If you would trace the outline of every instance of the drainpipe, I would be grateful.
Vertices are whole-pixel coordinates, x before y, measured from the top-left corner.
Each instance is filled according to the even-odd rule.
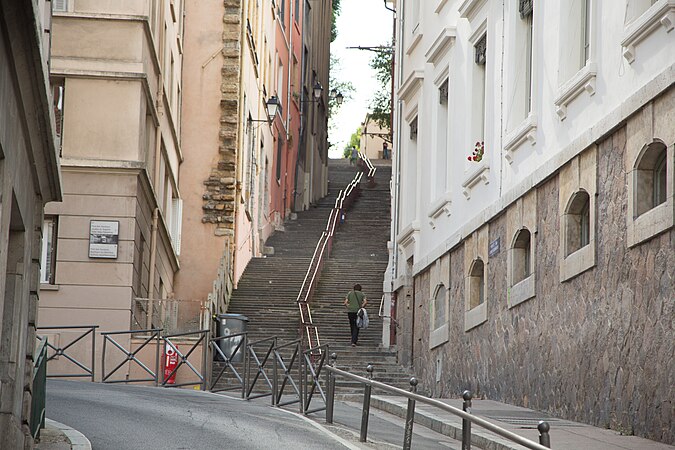
[[[289,11],[290,9],[288,30],[289,34],[289,52],[287,64],[288,68],[287,91],[287,100],[286,123],[287,137],[286,142],[287,152],[286,150],[287,158],[291,153],[289,147],[288,138],[291,134],[291,119],[290,112],[291,106],[290,102],[291,100],[292,72],[293,50],[293,38],[294,16],[294,11],[293,4],[289,2]],[[284,180],[284,192],[286,197],[288,169],[289,161],[287,161],[286,164]],[[295,190],[291,194],[291,199],[289,207],[290,212],[294,209],[295,203]],[[284,214],[286,209],[286,203],[287,199],[285,198],[284,203]]]
[[[163,102],[164,80],[163,74],[160,68],[157,92],[155,102],[158,122],[155,134],[155,148],[154,157],[153,188],[158,200],[161,196],[161,192],[159,192],[160,180],[160,165],[162,156],[161,149],[161,117],[163,114]],[[146,328],[151,330],[154,304],[154,286],[156,255],[156,247],[159,211],[159,204],[153,210],[153,218],[151,228],[150,251],[149,273],[148,284],[148,310],[146,320]]]
[[[148,289],[149,293],[148,300],[148,311],[146,321],[146,329],[152,329],[152,323],[154,303],[154,284],[155,272],[154,268],[156,263],[156,254],[157,236],[159,212],[159,208],[155,207],[153,211],[153,216],[151,232],[150,253],[150,260],[149,267],[150,265],[149,282],[148,280],[149,285]]]

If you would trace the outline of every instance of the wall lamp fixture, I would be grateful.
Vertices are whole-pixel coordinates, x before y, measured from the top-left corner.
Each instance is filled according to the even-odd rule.
[[[277,114],[277,113],[281,114],[281,104],[276,96],[271,96],[266,103],[267,115],[267,119],[249,119],[250,122],[265,122],[272,123]]]

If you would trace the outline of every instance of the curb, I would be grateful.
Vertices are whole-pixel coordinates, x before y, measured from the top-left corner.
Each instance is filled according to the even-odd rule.
[[[55,421],[45,417],[45,426],[56,429],[63,433],[69,441],[73,450],[91,450],[91,444],[89,440],[80,432],[68,426]]]
[[[416,409],[415,414],[414,422],[422,426],[461,442],[462,438],[462,432],[461,419],[457,418],[456,422],[452,422],[434,415],[434,414],[422,411]],[[526,448],[487,431],[473,426],[471,433],[471,444],[485,450],[521,450]],[[371,398],[371,407],[387,412],[400,418],[405,419],[407,414],[406,407],[389,401],[374,394]]]

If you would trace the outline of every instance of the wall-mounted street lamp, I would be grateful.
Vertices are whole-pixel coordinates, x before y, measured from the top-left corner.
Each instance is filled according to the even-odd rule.
[[[266,122],[270,124],[272,123],[277,114],[277,113],[281,114],[281,104],[276,96],[271,96],[266,103],[267,115],[267,119],[254,119],[250,118],[249,121],[252,122]]]
[[[310,100],[303,100],[303,102],[310,103],[318,102],[321,97],[323,90],[323,88],[320,82],[316,81],[313,87],[313,95],[314,99]],[[342,104],[344,97],[337,89],[331,89],[329,96],[329,100],[335,100],[338,106]]]

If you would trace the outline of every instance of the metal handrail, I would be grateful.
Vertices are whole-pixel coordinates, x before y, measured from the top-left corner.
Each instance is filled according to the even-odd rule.
[[[91,378],[92,383],[95,379],[95,357],[96,347],[95,343],[96,337],[96,329],[100,326],[96,325],[90,325],[86,326],[50,326],[36,327],[36,330],[86,330],[72,341],[63,347],[55,347],[47,341],[46,346],[55,352],[48,358],[47,362],[55,359],[56,357],[63,356],[85,372],[86,373],[78,373],[48,374],[46,378]],[[87,367],[84,363],[79,361],[67,353],[68,349],[90,334],[92,335],[91,356],[91,367]],[[42,340],[42,338],[38,336],[38,339]]]
[[[166,387],[176,387],[200,385],[202,390],[206,390],[208,385],[207,378],[208,343],[209,329],[190,332],[178,333],[164,336],[163,339],[175,352],[180,359],[174,369],[167,375],[163,376],[161,386]],[[186,365],[199,378],[199,382],[188,382],[177,384],[168,384],[168,380],[175,374],[182,365]],[[198,339],[192,345],[187,353],[183,354],[171,340],[173,338],[180,337],[193,336],[198,335]],[[201,372],[194,367],[188,359],[201,343],[203,347],[202,364]]]
[[[159,382],[159,374],[160,366],[159,362],[160,346],[160,334],[163,329],[157,329],[137,330],[126,331],[102,332],[103,339],[102,356],[102,377],[101,381],[104,383],[119,383],[152,382],[157,386]],[[150,378],[129,379],[127,378],[120,380],[109,380],[110,377],[127,363],[132,361],[136,362],[144,371],[150,375]],[[144,342],[133,352],[126,349],[113,338],[110,336],[136,334],[141,334],[149,333]],[[107,374],[105,369],[106,361],[106,350],[108,341],[123,353],[125,357],[117,366]],[[155,342],[155,368],[154,372],[141,361],[136,356],[143,348],[154,340]]]
[[[36,351],[36,360],[33,375],[31,406],[31,415],[30,424],[31,436],[35,439],[39,439],[40,435],[40,430],[44,428],[45,422],[46,389],[47,367],[47,338],[39,339],[39,345]]]
[[[406,435],[404,439],[404,449],[409,447],[412,437],[412,422],[414,418],[414,412],[415,402],[420,402],[440,409],[460,417],[465,421],[475,424],[511,441],[533,450],[546,450],[550,449],[549,423],[541,421],[538,428],[541,434],[539,443],[532,441],[481,418],[435,399],[430,398],[376,381],[372,379],[373,366],[369,365],[366,370],[369,374],[369,379],[334,367],[337,356],[334,352],[331,356],[331,362],[324,368],[329,372],[328,387],[329,397],[327,401],[326,421],[332,423],[333,415],[335,376],[337,375],[363,384],[366,390],[364,397],[364,406],[361,433],[361,441],[365,442],[367,431],[370,402],[370,389],[375,388],[397,395],[406,397],[408,401],[408,411],[406,423]],[[470,448],[470,431],[467,435],[469,442],[464,442],[462,448]],[[413,390],[417,384],[417,380],[413,377],[410,383]]]
[[[332,246],[332,240],[340,218],[345,209],[349,207],[358,191],[359,185],[363,176],[363,172],[359,171],[350,182],[345,189],[339,191],[335,204],[331,211],[324,231],[318,241],[307,271],[296,299],[299,309],[301,321],[301,325],[305,330],[308,348],[317,348],[321,346],[318,328],[314,325],[309,304],[325,261],[329,257]],[[370,177],[374,176],[373,164],[365,157],[365,164],[370,168],[368,172]]]

